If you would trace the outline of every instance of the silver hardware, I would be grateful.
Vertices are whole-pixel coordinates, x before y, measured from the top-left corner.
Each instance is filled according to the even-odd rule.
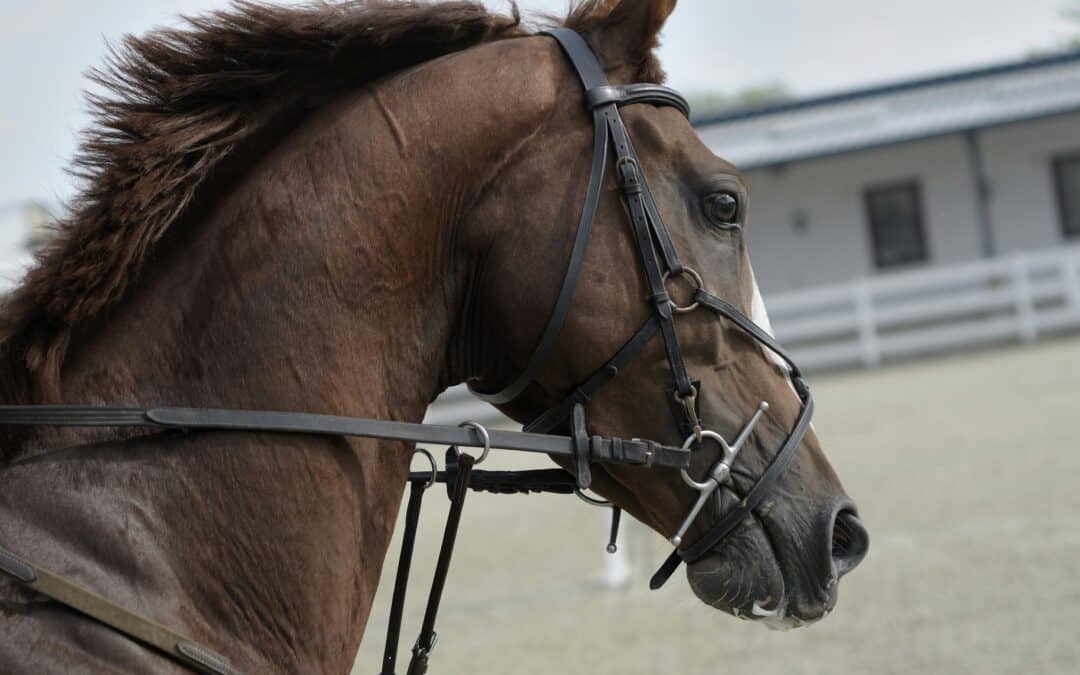
[[[613,503],[609,501],[588,496],[580,488],[574,487],[574,494],[581,500],[590,505],[598,507],[613,507]]]
[[[427,459],[431,468],[431,475],[429,481],[424,486],[425,490],[433,486],[436,482],[437,468],[437,464],[435,459],[431,453],[424,449],[418,448],[414,450],[414,454],[423,454]]]
[[[413,651],[420,656],[429,656],[433,651],[438,641],[438,632],[432,631],[430,642],[427,646],[421,644],[422,636],[419,636],[414,644]]]
[[[476,431],[482,442],[483,449],[481,454],[474,462],[474,466],[479,464],[486,460],[491,449],[491,442],[489,433],[484,426],[474,421],[464,421],[457,426],[467,428],[471,428]]]
[[[686,396],[681,396],[677,390],[673,392],[673,396],[676,402],[683,407],[684,413],[694,430],[694,436],[699,442],[701,439],[701,427],[697,412],[697,401],[698,391],[696,387],[691,384],[691,392]]]
[[[612,554],[616,553],[618,549],[614,539],[618,524],[618,517],[616,514],[619,508],[611,501],[595,498],[585,494],[583,490],[575,487],[573,492],[579,499],[592,506],[612,509],[613,524],[611,537],[605,549],[607,553]]]
[[[706,430],[690,435],[681,446],[686,449],[699,442],[699,438],[715,440],[722,448],[722,456],[710,472],[708,478],[701,482],[694,480],[685,469],[680,469],[680,474],[685,484],[699,492],[699,496],[692,509],[676,533],[669,541],[675,547],[681,545],[683,537],[713,493],[722,485],[731,480],[731,468],[742,446],[749,437],[751,431],[769,407],[768,403],[763,401],[736,438],[733,444],[729,444],[721,435],[713,431]]]

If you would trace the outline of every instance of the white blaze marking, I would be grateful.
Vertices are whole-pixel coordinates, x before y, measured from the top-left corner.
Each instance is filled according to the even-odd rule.
[[[772,337],[775,337],[767,311],[766,307],[753,271],[752,265],[748,263],[748,268],[752,283],[753,291],[751,305],[751,319],[761,328]],[[771,350],[766,348],[762,344],[761,348],[770,359],[787,374],[791,372],[786,362]]]
[[[772,337],[775,337],[763,298],[761,293],[751,264],[747,261],[753,289],[751,305],[751,320]],[[789,365],[777,354],[763,345],[758,345],[764,353],[784,374],[792,391],[798,400],[798,396],[791,378],[791,371]]]

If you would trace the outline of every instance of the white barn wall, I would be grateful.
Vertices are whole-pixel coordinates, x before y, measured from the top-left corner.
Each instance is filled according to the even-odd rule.
[[[799,161],[777,168],[752,169],[745,174],[751,190],[748,235],[755,268],[764,292],[772,293],[846,281],[883,273],[875,268],[863,195],[864,188],[883,182],[917,179],[921,185],[929,256],[926,267],[975,260],[981,256],[975,189],[965,139],[960,133],[816,159]],[[1053,155],[1080,149],[1080,113],[978,131],[986,171],[993,188],[991,212],[999,253],[1044,249],[1063,243],[1051,168]],[[792,223],[795,211],[803,211],[808,223],[806,231],[798,232]],[[723,157],[723,147],[712,150]]]
[[[846,281],[875,273],[863,194],[864,187],[883,182],[917,179],[922,185],[930,264],[971,260],[979,255],[974,190],[962,137],[950,136],[789,164],[784,168],[751,170],[746,175],[751,191],[749,240],[754,263],[764,290],[773,292]],[[806,213],[808,226],[804,232],[796,231],[791,222],[797,209]]]
[[[1054,246],[1066,241],[1062,233],[1051,163],[1055,155],[1080,151],[1080,112],[1068,115],[1044,119],[982,131],[980,135],[984,158],[993,189],[991,207],[999,253],[1008,253],[1023,250],[1035,250]]]

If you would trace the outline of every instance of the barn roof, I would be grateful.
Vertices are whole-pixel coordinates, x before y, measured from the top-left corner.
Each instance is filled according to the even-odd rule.
[[[1037,58],[753,108],[739,109],[693,120],[703,140],[719,155],[745,169],[775,165],[969,130],[990,127],[1080,110],[1080,50]]]

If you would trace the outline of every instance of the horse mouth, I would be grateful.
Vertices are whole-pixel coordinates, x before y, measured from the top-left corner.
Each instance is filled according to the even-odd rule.
[[[687,567],[687,576],[692,590],[702,602],[742,620],[755,621],[775,630],[787,630],[812,624],[828,616],[837,603],[839,579],[861,561],[867,549],[865,531],[853,509],[840,509],[831,533],[831,559],[828,570],[817,567],[812,558],[802,559],[802,554],[787,547],[777,550],[767,524],[756,516],[705,557]],[[818,574],[807,574],[808,568],[821,569]]]
[[[789,612],[788,585],[774,555],[759,556],[749,565],[746,548],[730,543],[687,567],[687,577],[693,592],[704,603],[742,620],[758,622],[774,630],[786,630],[811,623],[827,614],[808,620],[794,616]]]

